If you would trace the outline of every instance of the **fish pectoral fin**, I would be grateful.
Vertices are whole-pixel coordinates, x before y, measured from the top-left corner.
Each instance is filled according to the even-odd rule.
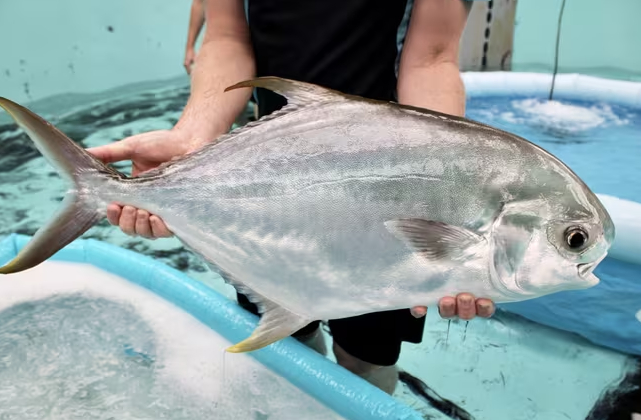
[[[417,218],[394,219],[384,223],[386,228],[399,239],[405,242],[409,248],[418,252],[425,257],[431,260],[440,260],[445,258],[458,259],[468,255],[475,246],[486,241],[483,237],[470,230],[441,222]]]
[[[295,332],[309,324],[312,320],[297,315],[284,308],[279,306],[271,301],[263,300],[261,306],[264,311],[257,327],[248,338],[226,349],[227,352],[236,353],[248,352],[260,349],[289,336]]]
[[[225,92],[243,87],[264,88],[275,92],[285,97],[289,104],[298,105],[300,106],[310,104],[329,101],[333,100],[337,101],[346,99],[346,95],[334,90],[322,87],[314,84],[276,77],[260,77],[254,79],[243,81],[226,88]]]

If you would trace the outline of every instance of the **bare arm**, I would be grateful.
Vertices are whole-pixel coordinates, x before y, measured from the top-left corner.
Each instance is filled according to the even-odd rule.
[[[399,102],[464,117],[465,109],[465,92],[458,65],[459,42],[472,4],[462,0],[415,0],[407,35],[401,58],[398,86]],[[455,297],[449,296],[442,298],[439,302],[438,307],[441,317],[448,318],[457,316],[468,321],[476,316],[489,317],[495,312],[494,303],[490,300],[476,297],[468,293],[461,293]],[[427,307],[414,307],[411,312],[417,317],[424,316],[427,311]]]
[[[253,77],[256,72],[242,0],[205,0],[206,29],[202,47],[193,69],[191,95],[180,119],[172,129],[153,131],[129,137],[120,141],[88,150],[104,162],[109,163],[125,160],[132,160],[132,175],[136,176],[178,156],[194,151],[228,131],[235,119],[245,106],[251,94],[250,89],[240,89],[224,93],[225,88],[238,82]],[[173,235],[159,217],[150,214],[144,210],[112,203],[107,207],[107,217],[111,224],[119,226],[128,235],[139,235],[149,238],[168,237]]]
[[[186,49],[194,49],[196,41],[200,32],[205,21],[203,2],[206,0],[193,0],[191,8],[190,17],[187,40]]]
[[[399,102],[410,105],[417,106],[455,115],[463,116],[465,111],[465,92],[458,65],[459,44],[471,6],[471,2],[460,0],[416,0],[414,5],[400,62],[398,88]]]
[[[195,146],[198,147],[228,131],[235,119],[244,108],[251,94],[250,89],[242,89],[224,93],[225,88],[238,82],[253,77],[255,73],[255,64],[249,36],[249,30],[246,22],[242,0],[204,0],[206,25],[205,35],[201,49],[193,69],[191,95],[180,119],[173,129],[181,132],[182,136],[196,142]]]
[[[195,47],[196,41],[205,21],[204,13],[203,0],[192,0],[188,30],[186,47],[185,48],[184,67],[189,75],[196,56]]]

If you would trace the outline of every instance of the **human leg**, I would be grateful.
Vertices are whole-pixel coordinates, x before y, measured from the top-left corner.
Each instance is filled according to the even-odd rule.
[[[350,354],[346,351],[334,340],[333,347],[333,351],[338,364],[355,374],[361,377],[385,392],[391,395],[394,393],[398,380],[398,373],[395,364],[387,366],[376,365],[362,360]]]
[[[337,360],[340,365],[366,380],[389,394],[393,394],[398,380],[398,374],[396,366],[403,341],[418,343],[422,340],[425,318],[415,318],[407,309],[367,314],[355,317],[329,321],[329,325],[334,341],[333,350]]]

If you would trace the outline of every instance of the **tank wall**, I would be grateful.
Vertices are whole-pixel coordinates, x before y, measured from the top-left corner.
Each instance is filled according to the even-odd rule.
[[[113,0],[108,2],[65,0],[24,0],[0,2],[0,94],[23,103],[65,93],[94,93],[129,84],[178,77],[187,78],[182,65],[191,0]],[[474,2],[469,24],[462,41],[461,66],[463,70],[501,70],[551,72],[553,68],[556,32],[561,0],[490,0]],[[559,54],[559,71],[580,73],[626,80],[641,80],[641,56],[638,52],[641,41],[641,26],[637,22],[641,13],[641,0],[618,0],[614,2],[591,0],[566,0]],[[492,12],[486,67],[482,66],[488,10]],[[511,21],[515,21],[514,32],[509,29]]]
[[[619,0],[612,2],[593,0],[566,0],[561,27],[558,60],[558,72],[563,73],[579,73],[596,76],[627,80],[641,81],[641,26],[639,22],[641,15],[641,0]],[[512,71],[552,72],[554,67],[555,48],[561,0],[517,0],[514,37],[514,49],[512,57]]]
[[[191,4],[191,0],[112,0],[108,1],[88,0],[20,0],[22,1],[0,1],[0,95],[21,102],[28,102],[63,93],[93,93],[128,84],[179,76],[186,77],[182,64]]]

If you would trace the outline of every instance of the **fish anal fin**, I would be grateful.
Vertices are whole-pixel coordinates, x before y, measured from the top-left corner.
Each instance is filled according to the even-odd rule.
[[[286,309],[264,299],[261,306],[264,311],[257,327],[248,338],[226,349],[227,352],[236,353],[248,352],[260,349],[289,336],[295,332],[309,324],[312,320],[300,316],[293,313]]]
[[[447,224],[442,222],[417,218],[392,219],[385,223],[386,228],[399,239],[406,243],[409,248],[419,253],[426,258],[432,260],[459,259],[471,254],[476,246],[485,243],[485,238],[467,229]]]
[[[289,104],[302,105],[344,99],[347,97],[343,93],[314,84],[276,77],[260,77],[254,79],[242,81],[225,89],[225,92],[240,88],[264,88],[275,92],[285,97]]]
[[[247,286],[235,276],[217,266],[212,266],[212,269],[219,273],[223,280],[235,288],[237,292],[246,296],[248,300],[256,305],[261,316],[258,325],[248,338],[228,348],[226,352],[237,353],[249,352],[260,349],[289,336],[313,321],[299,315],[295,314],[264,297]]]

